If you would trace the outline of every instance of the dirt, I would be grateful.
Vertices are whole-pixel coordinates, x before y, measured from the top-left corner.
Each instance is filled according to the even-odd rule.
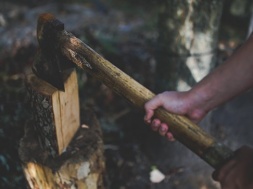
[[[93,4],[73,4],[66,6],[55,4],[48,4],[32,7],[17,5],[4,2],[0,5],[4,22],[0,20],[0,56],[0,144],[1,148],[0,157],[0,188],[25,188],[25,182],[17,152],[19,141],[23,134],[23,127],[30,116],[26,109],[24,81],[24,74],[31,65],[37,48],[36,35],[36,19],[41,12],[51,12],[64,23],[66,30],[71,31],[121,69],[149,88],[155,88],[153,79],[155,69],[154,50],[154,42],[157,36],[156,30],[146,28],[150,27],[145,21],[154,19],[151,14],[135,14],[111,8],[104,10]],[[169,142],[152,131],[148,126],[143,123],[143,113],[135,109],[109,89],[89,76],[79,71],[79,83],[81,103],[81,110],[90,107],[94,110],[102,128],[104,137],[104,145],[107,171],[106,184],[108,188],[122,189],[127,188],[137,189],[145,188],[158,189],[162,188],[181,189],[190,189],[194,188],[205,189],[218,189],[219,185],[211,180],[212,169],[204,162],[178,142]],[[253,107],[253,91],[249,91],[230,102],[212,111],[200,124],[206,131],[233,149],[245,144],[253,145],[253,139],[251,130]],[[155,167],[165,175],[165,179],[159,183],[151,183],[150,178],[150,172]]]

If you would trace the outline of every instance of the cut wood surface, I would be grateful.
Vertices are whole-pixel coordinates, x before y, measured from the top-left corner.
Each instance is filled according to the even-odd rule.
[[[55,37],[58,31],[62,31],[63,24],[56,20],[52,20],[50,15],[45,19],[60,30],[57,30],[49,24],[42,22],[40,26],[48,31],[46,36],[40,34],[40,27],[38,27],[38,39],[40,48],[36,55],[32,70],[34,73],[27,74],[26,80],[27,98],[31,111],[31,120],[28,121],[25,128],[25,136],[21,139],[19,147],[19,153],[26,179],[31,189],[76,189],[80,188],[87,189],[103,189],[103,175],[104,171],[103,146],[101,129],[94,115],[89,111],[83,112],[82,117],[80,115],[79,98],[77,76],[76,70],[67,66],[63,71],[59,69],[58,64],[64,64],[66,59],[54,47],[55,41]],[[86,125],[84,128],[80,124],[81,122]]]
[[[32,73],[27,76],[27,83],[26,83],[29,95],[29,101],[31,104],[32,112],[34,120],[37,133],[41,144],[43,148],[48,149],[53,157],[62,153],[70,142],[75,134],[80,125],[80,114],[79,101],[78,90],[77,75],[75,69],[70,69],[63,72],[64,78],[64,82],[65,92],[60,91],[48,83],[42,80]]]
[[[25,135],[21,140],[19,146],[19,155],[22,162],[24,172],[30,188],[35,189],[103,189],[103,176],[105,168],[103,154],[103,146],[101,129],[95,115],[89,110],[83,112],[82,116],[83,118],[82,123],[88,127],[79,127],[77,133],[64,153],[60,156],[53,158],[49,155],[47,149],[44,149],[40,146],[35,129],[37,124],[32,120],[27,122],[25,129]]]

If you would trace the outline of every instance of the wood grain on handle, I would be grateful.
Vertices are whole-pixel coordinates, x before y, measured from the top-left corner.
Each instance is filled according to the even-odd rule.
[[[144,104],[153,97],[156,95],[146,88],[112,64],[97,53],[92,49],[70,33],[63,31],[59,37],[60,45],[62,53],[70,60],[82,69],[83,69],[102,82],[121,96],[127,99],[132,104],[140,109],[144,110]],[[229,159],[233,155],[233,151],[221,144],[216,142],[214,138],[208,134],[198,126],[185,117],[169,113],[160,107],[155,113],[155,116],[170,125],[170,129],[176,139],[186,146],[213,167],[217,168]]]

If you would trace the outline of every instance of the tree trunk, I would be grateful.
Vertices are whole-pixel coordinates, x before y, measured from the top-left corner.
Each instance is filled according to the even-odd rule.
[[[189,88],[201,79],[215,66],[216,60],[216,54],[218,31],[222,8],[222,1],[216,0],[207,1],[195,0],[188,1],[182,0],[179,1],[175,0],[167,0],[161,8],[161,12],[159,17],[158,26],[159,31],[158,46],[156,55],[157,63],[157,71],[156,82],[158,91],[171,90],[185,90]]]

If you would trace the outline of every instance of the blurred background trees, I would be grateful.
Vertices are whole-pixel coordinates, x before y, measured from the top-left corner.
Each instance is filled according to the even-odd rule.
[[[245,40],[248,34],[252,9],[252,0],[213,0],[207,1],[193,0],[187,1],[165,0],[130,0],[126,1],[112,0],[66,0],[62,1],[50,0],[1,0],[0,5],[0,146],[0,188],[25,188],[17,150],[19,140],[23,135],[23,127],[29,116],[25,106],[24,73],[31,65],[37,48],[36,35],[36,20],[39,13],[44,12],[51,12],[64,22],[67,30],[72,32],[113,63],[152,90],[161,91],[169,89],[185,90],[191,86],[209,72],[212,68],[221,63]],[[81,103],[81,107],[92,107],[98,116],[104,133],[105,149],[108,171],[108,185],[112,188],[180,188],[193,186],[197,188],[219,188],[210,181],[210,177],[205,179],[201,174],[207,169],[201,166],[193,170],[189,168],[192,163],[202,165],[199,161],[189,156],[188,151],[180,146],[177,152],[168,150],[166,146],[170,144],[148,128],[143,122],[143,114],[134,110],[105,87],[83,73],[79,73]],[[155,165],[166,175],[166,179],[157,185],[149,181],[149,175],[150,169]],[[217,124],[217,135],[220,139],[229,138],[221,125]],[[161,148],[161,141],[165,146]],[[238,102],[237,106],[243,104]]]
[[[206,75],[215,65],[217,60],[216,57],[218,41],[218,34],[222,10],[223,2],[218,0],[204,1],[199,0],[187,1],[181,1],[167,0],[161,6],[158,21],[158,30],[159,36],[157,42],[157,50],[156,59],[158,63],[157,65],[156,80],[157,87],[159,91],[170,90],[187,90]]]

